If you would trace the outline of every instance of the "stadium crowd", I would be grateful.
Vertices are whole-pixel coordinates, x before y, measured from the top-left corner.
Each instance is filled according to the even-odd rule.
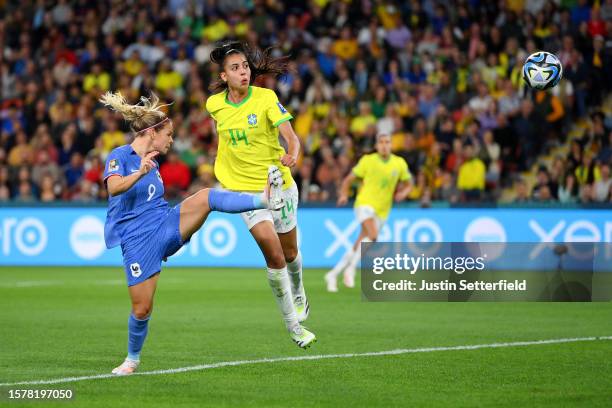
[[[162,160],[160,170],[169,198],[179,198],[199,188],[216,184],[213,169],[216,146],[213,122],[203,107],[218,69],[208,59],[216,41],[234,37],[291,57],[291,72],[281,78],[265,78],[257,84],[275,89],[284,105],[294,114],[293,124],[304,149],[294,173],[303,201],[335,201],[340,182],[361,155],[372,150],[376,132],[391,133],[394,152],[407,160],[415,182],[410,198],[425,205],[434,200],[453,202],[498,200],[503,188],[514,186],[516,202],[611,202],[612,115],[609,104],[612,67],[612,0],[590,1],[582,0],[432,1],[321,0],[301,1],[250,0],[88,1],[4,1],[0,11],[1,132],[0,137],[0,201],[98,201],[107,198],[101,177],[106,156],[114,148],[131,140],[125,124],[96,101],[103,91],[119,90],[133,102],[152,91],[173,104],[169,109],[176,129],[174,151]],[[526,88],[520,73],[525,56],[540,49],[556,53],[564,65],[564,80],[551,91],[534,92]],[[540,164],[540,158],[562,144],[570,145],[569,154],[553,158],[551,165]],[[538,168],[534,185],[519,176],[534,167]],[[580,123],[584,130],[579,137],[568,137]]]

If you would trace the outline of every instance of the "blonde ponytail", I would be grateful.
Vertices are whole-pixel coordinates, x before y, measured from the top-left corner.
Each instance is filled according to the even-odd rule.
[[[161,109],[162,107],[169,106],[169,104],[159,104],[160,100],[155,93],[151,93],[150,99],[141,95],[140,103],[133,105],[129,104],[123,95],[119,92],[106,92],[99,101],[113,110],[122,114],[123,118],[129,123],[132,130],[137,133],[141,131],[158,125],[166,121],[167,115]]]

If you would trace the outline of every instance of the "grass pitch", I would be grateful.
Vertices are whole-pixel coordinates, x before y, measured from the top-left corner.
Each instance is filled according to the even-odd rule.
[[[216,406],[335,406],[497,406],[609,406],[612,396],[612,340],[375,356],[261,363],[207,369],[183,373],[96,379],[42,386],[26,385],[0,387],[0,406],[84,406],[89,407]],[[306,352],[289,341],[262,269],[165,269],[160,279],[140,371],[161,370],[221,362],[295,356],[376,352],[389,350],[612,335],[612,303],[363,303],[358,288],[330,295],[324,291],[323,270],[305,270],[305,280],[312,313],[306,325],[316,333],[319,341]],[[121,268],[0,268],[0,384],[108,373],[125,358],[129,300]],[[8,401],[8,388],[74,389],[73,401]]]

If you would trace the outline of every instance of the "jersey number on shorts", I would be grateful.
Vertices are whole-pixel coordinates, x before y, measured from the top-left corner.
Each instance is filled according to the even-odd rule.
[[[147,202],[151,200],[154,196],[156,191],[156,188],[154,184],[149,184],[148,189],[148,195]]]
[[[287,200],[286,202],[286,206],[282,207],[281,210],[281,219],[285,220],[287,217],[287,213],[292,213],[294,209],[293,207],[293,203],[291,200]]]
[[[244,129],[229,129],[229,132],[232,143],[232,145],[237,146],[239,141],[244,140],[244,142],[247,146],[249,144],[247,139],[246,132]]]

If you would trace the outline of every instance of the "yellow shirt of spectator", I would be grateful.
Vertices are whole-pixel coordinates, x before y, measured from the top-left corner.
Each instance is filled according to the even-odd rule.
[[[331,105],[327,102],[322,102],[320,103],[314,103],[313,107],[314,113],[314,115],[318,118],[327,118],[329,115],[331,109]]]
[[[227,36],[230,32],[230,28],[228,24],[222,19],[218,19],[216,22],[211,25],[207,26],[203,29],[202,34],[205,37],[211,42],[215,42]]]
[[[142,61],[138,59],[136,59],[131,58],[124,62],[123,66],[124,70],[128,75],[133,76],[137,76],[141,71],[144,65]]]
[[[242,22],[235,25],[234,30],[234,34],[239,37],[245,37],[248,33],[250,29],[250,28],[249,24],[245,22]]]
[[[170,90],[176,89],[181,87],[183,81],[182,77],[178,72],[172,71],[168,71],[166,72],[160,72],[157,76],[155,81],[155,85],[157,89],[163,92],[166,92]]]
[[[306,141],[311,129],[314,118],[313,113],[313,108],[307,107],[304,111],[300,112],[296,118],[294,125],[294,129],[296,133],[302,142]]]
[[[277,165],[283,174],[284,188],[290,188],[294,183],[289,168],[283,165],[279,159],[286,153],[279,141],[279,125],[293,118],[278,100],[277,96],[273,90],[250,85],[247,97],[241,102],[237,104],[230,102],[227,91],[210,96],[206,102],[206,109],[216,122],[216,128],[219,140],[217,155],[214,167],[216,177],[226,189],[240,191],[263,191],[267,181],[268,169],[270,165]]]
[[[457,181],[457,187],[461,190],[484,190],[485,184],[485,177],[486,169],[484,164],[478,157],[465,162],[460,166]]]
[[[106,131],[101,134],[103,144],[103,148],[105,152],[111,152],[115,148],[125,144],[126,140],[124,133],[118,130],[116,131]]]
[[[354,39],[340,39],[335,41],[332,47],[332,52],[340,58],[345,60],[349,59],[353,59],[356,57],[358,50],[358,42]]]
[[[374,115],[370,114],[365,116],[357,116],[352,119],[350,126],[350,131],[356,135],[360,135],[366,132],[368,127],[376,124],[376,119]]]
[[[390,13],[388,8],[386,4],[380,4],[376,9],[376,13],[381,22],[383,27],[387,30],[392,29],[396,27],[396,23],[398,16],[396,11]]]
[[[110,85],[111,79],[109,73],[102,73],[98,75],[91,73],[85,76],[83,83],[83,89],[86,93],[90,91],[95,87],[99,88],[100,91],[106,91],[110,89]]]
[[[386,219],[390,212],[396,187],[399,182],[410,180],[412,176],[409,171],[408,166],[405,160],[397,155],[391,154],[389,158],[385,160],[377,153],[372,153],[362,157],[352,171],[355,176],[363,180],[357,196],[354,206],[370,206],[381,219]]]

